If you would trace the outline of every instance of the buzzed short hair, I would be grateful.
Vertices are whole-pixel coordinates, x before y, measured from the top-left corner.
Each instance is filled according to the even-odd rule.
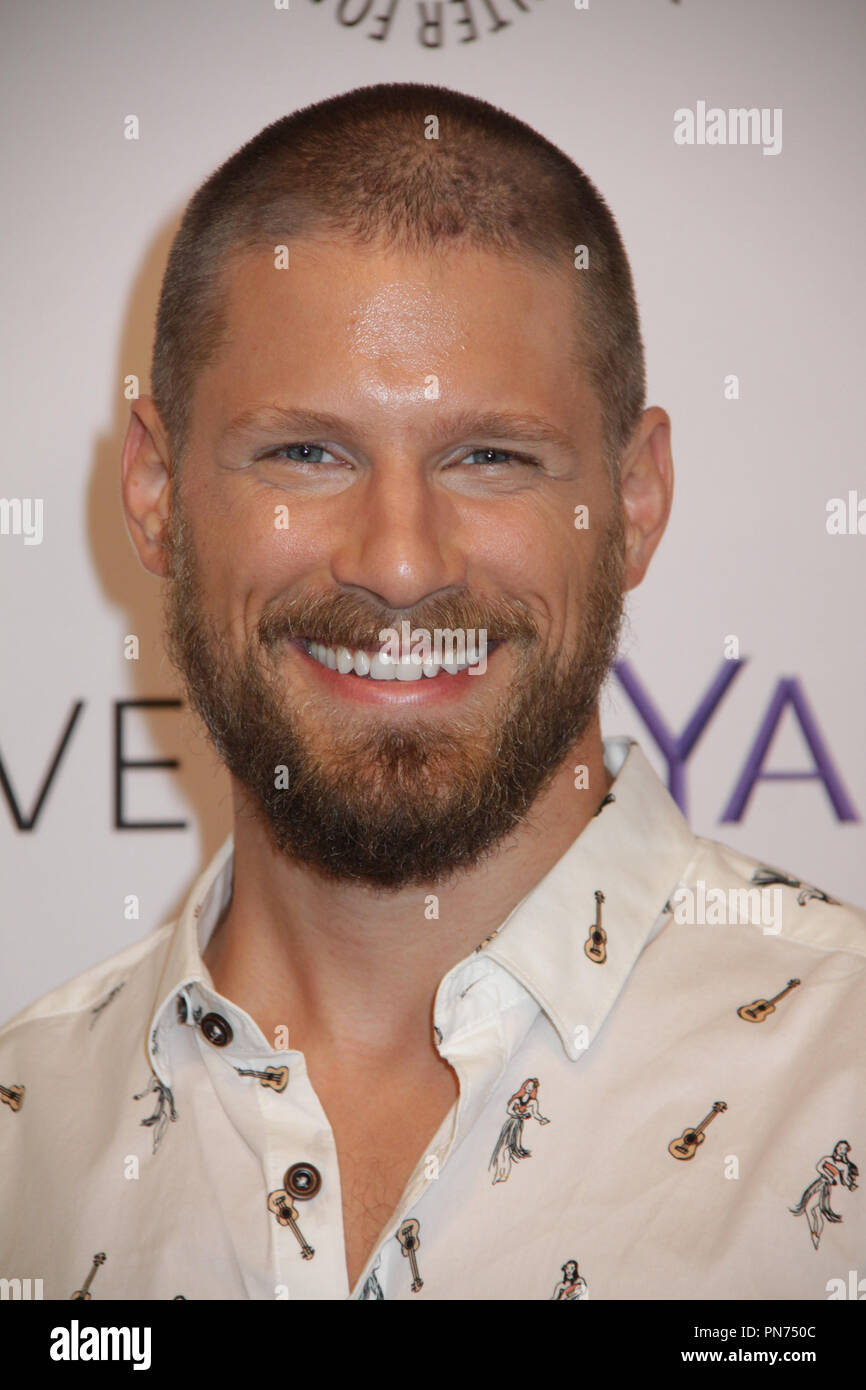
[[[234,253],[284,244],[305,234],[337,235],[363,247],[386,246],[418,254],[469,246],[495,253],[533,256],[541,267],[570,267],[575,282],[576,336],[570,349],[576,368],[586,370],[600,406],[605,457],[612,481],[616,481],[620,456],[644,408],[646,391],[644,353],[630,266],[615,220],[596,187],[569,157],[528,125],[486,101],[436,85],[398,83],[367,86],[311,105],[275,121],[246,143],[202,184],[188,205],[172,245],[161,290],[151,371],[151,392],[169,439],[175,474],[189,445],[191,404],[197,375],[217,357],[227,326],[227,265]],[[575,269],[575,248],[587,247],[587,267]],[[431,115],[438,119],[438,138],[428,138]]]

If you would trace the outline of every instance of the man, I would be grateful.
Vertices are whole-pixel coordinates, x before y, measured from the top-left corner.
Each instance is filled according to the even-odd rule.
[[[179,920],[22,1012],[0,1033],[0,1080],[24,1092],[0,1117],[3,1274],[41,1274],[48,1298],[68,1298],[92,1272],[92,1297],[137,1299],[548,1299],[579,1276],[587,1298],[815,1298],[862,1253],[866,1205],[848,1189],[817,1252],[790,1213],[805,1171],[844,1133],[854,1155],[864,1144],[860,1016],[866,1003],[864,914],[815,893],[801,904],[787,877],[692,834],[635,743],[600,739],[599,694],[616,649],[625,592],[640,583],[665,527],[673,493],[669,416],[645,405],[643,352],[629,265],[612,215],[584,174],[543,138],[491,105],[436,87],[394,85],[358,90],[275,122],[222,166],[194,196],[172,249],[159,306],[151,396],[135,402],[123,453],[123,498],[129,535],[145,568],[165,579],[168,650],[231,777],[235,830],[197,883]]]

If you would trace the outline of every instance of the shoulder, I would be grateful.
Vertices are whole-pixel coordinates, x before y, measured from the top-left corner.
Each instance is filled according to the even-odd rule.
[[[122,991],[129,997],[136,994],[152,998],[175,925],[170,923],[111,957],[91,967],[65,983],[53,989],[17,1013],[0,1027],[0,1051],[6,1051],[30,1036],[42,1034],[84,1021],[87,1028]]]
[[[727,922],[755,925],[765,934],[824,949],[847,951],[866,956],[866,910],[841,900],[795,871],[779,867],[710,839],[696,836],[694,857],[686,875],[672,896],[671,905],[675,912],[678,900],[687,909],[714,902],[717,912],[727,915]]]

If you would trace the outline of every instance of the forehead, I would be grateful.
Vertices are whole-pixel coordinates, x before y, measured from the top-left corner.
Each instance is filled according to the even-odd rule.
[[[227,334],[215,360],[202,374],[196,408],[225,417],[258,401],[279,401],[321,410],[400,407],[431,400],[430,379],[435,377],[439,400],[451,399],[463,407],[522,409],[550,417],[556,423],[584,420],[595,408],[578,356],[578,311],[574,269],[546,266],[530,255],[504,255],[470,247],[419,254],[316,237],[289,241],[287,266],[271,247],[237,253],[223,270]]]

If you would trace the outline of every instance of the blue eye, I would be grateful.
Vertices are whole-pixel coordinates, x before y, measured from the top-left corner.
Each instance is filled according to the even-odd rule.
[[[267,459],[283,459],[287,461],[316,465],[335,460],[326,447],[307,442],[291,444],[281,445],[256,457]],[[534,467],[539,467],[538,459],[526,454],[488,447],[479,447],[472,450],[457,462],[479,467],[488,466],[492,467],[513,463]]]
[[[268,452],[264,457],[276,457],[283,456],[288,457],[291,461],[317,463],[323,462],[322,456],[327,452],[324,447],[309,443],[299,443],[291,445],[284,445]]]
[[[471,451],[468,457],[470,459],[475,455],[483,455],[481,462],[487,464],[503,463],[513,456],[506,451],[489,448],[479,448]],[[492,457],[497,454],[500,457]]]

